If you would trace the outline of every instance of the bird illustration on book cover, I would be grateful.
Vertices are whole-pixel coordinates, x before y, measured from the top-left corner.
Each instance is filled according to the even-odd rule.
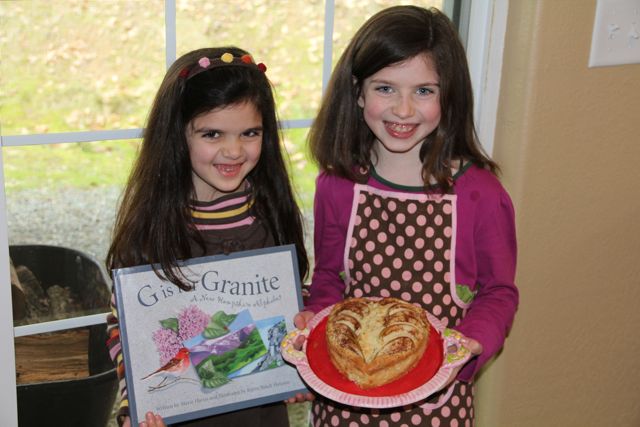
[[[157,385],[149,387],[149,391],[162,388],[172,384],[182,379],[182,375],[186,372],[190,365],[189,352],[187,348],[181,347],[177,354],[161,367],[153,372],[140,379],[145,380],[158,377],[162,379]]]

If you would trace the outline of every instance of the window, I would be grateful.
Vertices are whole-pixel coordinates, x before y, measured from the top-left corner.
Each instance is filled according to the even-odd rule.
[[[168,0],[125,1],[77,0],[54,1],[0,1],[0,140],[2,144],[0,181],[5,197],[0,199],[0,269],[8,277],[9,253],[5,248],[21,245],[54,245],[77,251],[103,266],[118,199],[138,146],[150,104],[167,67],[177,56],[201,46],[233,44],[249,50],[256,59],[268,65],[267,74],[274,84],[295,186],[306,216],[310,218],[316,168],[306,159],[305,138],[333,64],[361,23],[378,10],[394,4],[407,3],[438,7],[454,18],[464,39],[468,34],[479,59],[469,58],[475,79],[484,80],[489,12],[494,1],[472,3],[468,0],[398,1],[312,0],[304,2],[265,0],[244,1]],[[16,336],[70,328],[104,322],[104,313],[82,308],[57,317],[13,323],[7,316],[0,319],[0,340]],[[12,385],[0,389],[0,395],[14,401]],[[467,20],[475,14],[480,17],[469,25]],[[477,93],[481,85],[474,81]]]
[[[399,2],[310,1],[306,2],[268,1],[242,2],[226,1],[122,1],[105,3],[98,0],[78,0],[70,2],[28,1],[4,1],[1,7],[5,29],[1,41],[4,60],[0,64],[3,92],[0,114],[2,133],[8,237],[13,252],[17,245],[53,245],[81,251],[101,264],[105,258],[118,199],[139,143],[147,112],[168,64],[183,53],[202,46],[239,44],[268,66],[268,75],[274,85],[296,188],[306,216],[310,217],[316,169],[306,158],[305,137],[333,64],[357,28],[374,12]],[[92,312],[79,308],[65,313],[50,313],[42,317],[16,321],[18,335],[75,326],[79,323],[101,321],[102,316],[77,319]],[[455,3],[432,0],[412,3],[448,9],[453,14]],[[55,319],[53,324],[40,324]]]

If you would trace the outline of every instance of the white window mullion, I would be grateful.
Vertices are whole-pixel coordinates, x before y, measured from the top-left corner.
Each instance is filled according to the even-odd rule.
[[[289,129],[306,128],[310,127],[313,121],[313,119],[292,119],[288,120],[283,120],[279,123],[281,128],[284,129]]]
[[[177,57],[177,48],[176,25],[176,13],[175,0],[165,0],[165,48],[166,68],[168,69]]]
[[[335,14],[335,4],[334,0],[325,0],[325,16],[323,53],[322,92],[324,93],[327,87],[332,71],[333,47],[334,18]]]
[[[53,332],[63,330],[72,329],[104,323],[106,323],[106,318],[108,313],[97,314],[45,322],[43,322],[22,326],[14,327],[14,336],[18,337],[36,334]]]
[[[120,130],[86,131],[87,132],[68,132],[41,134],[15,135],[0,136],[1,145],[6,147],[12,146],[41,145],[63,143],[88,142],[112,140],[131,139],[141,138],[142,133],[142,129],[122,129]]]
[[[2,150],[0,150],[0,283],[5,283],[5,286],[0,286],[0,360],[4,366],[0,371],[0,417],[3,426],[12,427],[17,427],[17,404],[15,358],[11,287],[6,285],[10,283],[9,250],[6,210],[6,204]]]
[[[508,0],[476,0],[471,3],[467,49],[467,54],[474,94],[474,115],[479,139],[486,152],[491,155],[493,150],[497,111],[500,88],[504,44],[508,7]]]

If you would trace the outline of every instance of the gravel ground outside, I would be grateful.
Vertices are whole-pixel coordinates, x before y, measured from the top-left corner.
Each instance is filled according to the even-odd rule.
[[[8,233],[10,245],[19,244],[47,244],[72,248],[82,251],[90,255],[103,265],[108,247],[116,211],[116,205],[121,191],[119,187],[101,187],[89,190],[81,189],[72,189],[54,190],[44,189],[28,190],[12,193],[7,196]]]
[[[10,193],[7,197],[8,235],[10,245],[23,244],[41,244],[62,246],[79,250],[93,257],[103,266],[109,244],[118,201],[121,191],[119,187],[101,187],[93,189],[70,189],[56,190],[44,189],[28,190]],[[291,427],[302,427],[308,425],[309,403],[288,405]],[[107,427],[118,427],[114,418]]]

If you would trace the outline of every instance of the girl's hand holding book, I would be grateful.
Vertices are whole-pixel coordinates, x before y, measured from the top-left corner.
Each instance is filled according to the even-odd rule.
[[[160,415],[154,414],[152,412],[148,412],[145,417],[145,420],[139,423],[139,427],[167,427]],[[123,423],[122,427],[131,427],[131,421],[129,417],[126,417]]]

